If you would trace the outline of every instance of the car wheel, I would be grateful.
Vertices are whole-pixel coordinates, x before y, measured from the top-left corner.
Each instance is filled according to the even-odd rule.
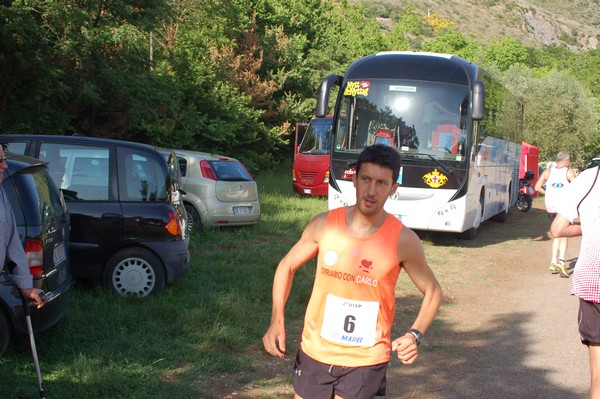
[[[163,266],[160,260],[153,254],[145,249],[137,248],[129,248],[118,252],[110,258],[104,272],[104,282],[105,286],[123,296],[134,295],[141,297],[145,297],[149,295],[155,295],[162,291],[165,285],[165,274]]]
[[[0,309],[0,356],[3,354],[7,347],[10,339],[10,333],[11,331],[7,316],[4,311]]]
[[[188,232],[197,231],[202,231],[202,225],[201,221],[200,216],[195,207],[190,204],[184,204],[187,216]]]

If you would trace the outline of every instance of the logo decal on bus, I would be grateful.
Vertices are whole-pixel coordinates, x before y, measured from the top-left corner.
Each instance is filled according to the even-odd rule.
[[[436,169],[433,170],[435,171],[425,174],[423,177],[423,181],[429,186],[433,188],[438,188],[446,184],[448,180],[448,177],[441,173]]]
[[[371,83],[368,81],[354,81],[352,82],[348,82],[344,92],[344,96],[354,97],[359,96],[368,96]]]
[[[355,167],[344,170],[343,180],[351,180],[353,175],[356,174],[356,169]]]

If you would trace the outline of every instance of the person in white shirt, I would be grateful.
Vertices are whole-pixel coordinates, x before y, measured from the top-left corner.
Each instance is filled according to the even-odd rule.
[[[570,156],[568,152],[562,151],[556,155],[556,166],[545,169],[535,185],[535,190],[540,193],[545,195],[545,206],[549,217],[552,221],[556,216],[556,206],[560,203],[562,195],[568,185],[576,176],[575,171],[569,167],[570,163]],[[568,243],[568,237],[554,237],[552,245],[551,262],[549,269],[553,273],[559,273],[561,277],[569,278],[569,274],[566,268],[565,259]]]
[[[582,236],[579,256],[572,276],[570,294],[579,298],[578,322],[581,342],[588,347],[591,377],[590,399],[600,398],[600,253],[600,182],[599,173],[600,165],[585,170],[570,184],[563,199],[556,209],[558,213],[551,226],[551,234],[557,237],[569,237]],[[575,220],[579,217],[580,223]]]

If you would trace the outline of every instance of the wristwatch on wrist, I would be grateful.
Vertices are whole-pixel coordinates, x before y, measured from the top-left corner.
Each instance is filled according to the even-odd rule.
[[[424,336],[423,335],[419,330],[413,328],[409,330],[409,334],[410,332],[414,337],[417,344],[418,346],[422,341]]]

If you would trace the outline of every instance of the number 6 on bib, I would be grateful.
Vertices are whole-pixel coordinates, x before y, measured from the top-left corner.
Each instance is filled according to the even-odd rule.
[[[375,344],[379,303],[374,301],[360,301],[347,299],[328,294],[326,298],[324,317],[320,335],[327,340],[352,346],[371,347]]]

